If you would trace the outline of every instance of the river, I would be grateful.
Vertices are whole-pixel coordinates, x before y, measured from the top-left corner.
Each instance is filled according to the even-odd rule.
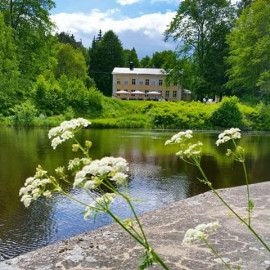
[[[112,223],[111,219],[104,214],[99,215],[94,223],[92,219],[85,221],[82,214],[83,208],[77,204],[60,195],[56,195],[50,200],[40,199],[26,209],[20,201],[18,192],[27,177],[34,175],[36,166],[40,164],[51,173],[56,166],[65,165],[75,154],[71,152],[71,143],[67,142],[55,150],[51,148],[47,135],[48,129],[35,128],[31,129],[20,129],[1,127],[0,132],[0,237],[0,260],[11,258],[24,253],[70,237]],[[176,146],[164,146],[164,142],[176,132],[170,131],[136,130],[127,129],[84,129],[78,139],[82,140],[89,139],[94,143],[90,153],[92,158],[100,158],[104,156],[126,157],[130,165],[130,174],[129,185],[131,195],[142,200],[144,202],[135,202],[135,208],[139,214],[185,198],[207,191],[209,189],[196,179],[201,176],[196,168],[180,161],[175,154],[177,150]],[[215,142],[219,133],[213,132],[198,132],[193,136],[204,143],[204,153],[202,159],[202,165],[215,188],[231,187],[244,184],[242,165],[233,161],[225,156],[226,146],[215,147]],[[270,133],[249,133],[244,135],[240,142],[246,151],[246,161],[250,183],[266,181],[270,179],[269,163],[270,159]],[[131,216],[130,212],[121,202],[116,201],[112,208],[122,218]],[[71,194],[87,200],[87,196],[78,189],[66,189]]]

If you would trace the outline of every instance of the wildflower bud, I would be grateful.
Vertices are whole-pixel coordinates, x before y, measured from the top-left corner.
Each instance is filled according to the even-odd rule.
[[[79,149],[79,145],[77,144],[73,144],[72,146],[72,150],[73,152],[77,152]]]
[[[90,149],[92,145],[92,142],[88,140],[86,140],[85,143],[86,148]]]

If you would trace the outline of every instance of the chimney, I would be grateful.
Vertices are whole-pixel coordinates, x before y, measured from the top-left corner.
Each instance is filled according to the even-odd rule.
[[[134,69],[134,65],[133,62],[130,62],[130,70],[133,70]]]

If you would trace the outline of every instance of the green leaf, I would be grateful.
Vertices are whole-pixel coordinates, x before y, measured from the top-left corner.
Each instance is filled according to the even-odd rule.
[[[146,253],[140,256],[139,258],[141,262],[139,268],[137,269],[142,270],[153,266],[153,264],[154,260],[152,254],[148,252],[146,252]]]
[[[254,202],[250,200],[249,199],[248,207],[248,211],[251,212],[253,210],[254,206]]]

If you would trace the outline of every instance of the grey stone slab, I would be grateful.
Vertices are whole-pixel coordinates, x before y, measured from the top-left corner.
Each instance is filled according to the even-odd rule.
[[[147,213],[140,217],[150,242],[155,251],[163,258],[171,269],[188,270],[205,270],[209,269],[216,270],[226,269],[203,243],[192,245],[182,245],[183,236],[188,228],[193,228],[199,224],[212,222],[218,220],[222,226],[215,234],[210,236],[208,240],[228,263],[235,270],[239,264],[245,270],[270,270],[270,254],[257,240],[244,225],[231,215],[229,210],[223,206],[217,197],[211,191],[206,193],[173,203],[161,208]],[[55,244],[0,263],[0,270],[66,270],[70,269],[74,270],[97,269],[128,270],[138,269],[138,257],[144,250],[133,240],[117,224],[113,224],[94,231],[89,232]],[[252,216],[252,225],[270,246],[270,181],[250,186],[252,200],[256,203]],[[246,216],[246,186],[218,190],[222,195],[242,216]],[[163,269],[156,265],[151,269]]]

